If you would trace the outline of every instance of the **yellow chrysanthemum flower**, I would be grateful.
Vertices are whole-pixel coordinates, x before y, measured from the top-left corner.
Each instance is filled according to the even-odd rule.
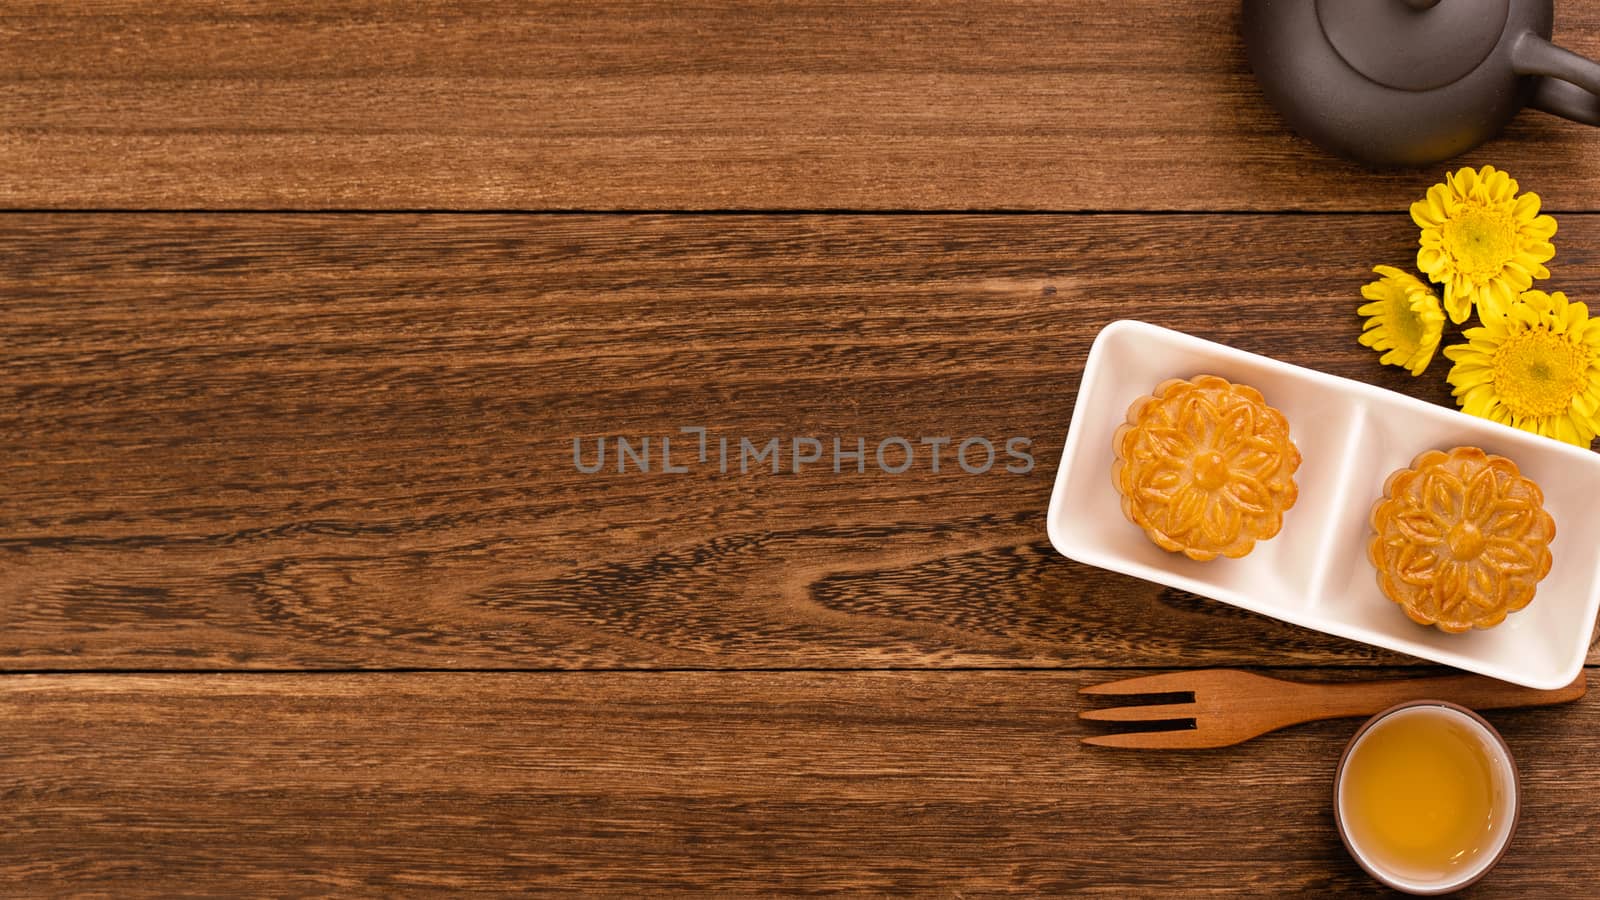
[[[1550,241],[1558,228],[1553,216],[1539,214],[1540,198],[1534,192],[1518,195],[1518,183],[1506,173],[1486,165],[1478,171],[1465,167],[1429,189],[1425,198],[1411,205],[1412,218],[1421,230],[1417,267],[1435,282],[1444,285],[1444,307],[1455,324],[1467,320],[1473,304],[1501,313],[1536,280],[1550,277],[1544,264],[1556,253]]]
[[[1443,354],[1456,363],[1447,376],[1458,404],[1468,413],[1587,448],[1600,430],[1600,319],[1590,319],[1584,303],[1570,303],[1561,291],[1550,294],[1536,290],[1523,293],[1502,313],[1479,308],[1484,325],[1463,332],[1469,342],[1448,347]]]
[[[1379,362],[1406,368],[1414,376],[1420,375],[1429,365],[1439,344],[1445,318],[1434,291],[1413,275],[1392,267],[1379,265],[1373,271],[1383,277],[1362,287],[1362,296],[1370,302],[1359,307],[1358,314],[1368,317],[1358,341],[1363,345],[1383,352]]]

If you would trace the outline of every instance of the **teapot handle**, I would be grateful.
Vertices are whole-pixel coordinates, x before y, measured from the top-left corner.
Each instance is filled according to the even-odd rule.
[[[1585,124],[1600,126],[1600,97],[1570,83],[1553,78],[1544,78],[1539,81],[1530,103],[1533,108]]]
[[[1557,46],[1533,32],[1523,34],[1513,47],[1511,60],[1514,70],[1521,75],[1543,76],[1538,83],[1531,103],[1535,108],[1585,124],[1600,125],[1600,63]]]

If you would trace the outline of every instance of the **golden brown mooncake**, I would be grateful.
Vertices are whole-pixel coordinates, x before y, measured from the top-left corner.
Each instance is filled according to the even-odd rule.
[[[1555,534],[1554,520],[1543,508],[1543,491],[1508,458],[1493,456],[1476,447],[1458,447],[1447,452],[1432,450],[1419,454],[1410,467],[1393,472],[1370,516],[1374,534],[1367,549],[1383,593],[1402,607],[1411,620],[1452,633],[1491,628],[1532,601],[1537,583],[1548,574],[1553,563],[1549,545]]]
[[[1283,515],[1298,499],[1293,475],[1302,459],[1290,437],[1288,421],[1253,388],[1210,375],[1198,375],[1190,380],[1170,379],[1131,405],[1126,422],[1116,431],[1113,479],[1121,496],[1123,513],[1161,548],[1199,560],[1245,556],[1258,541],[1272,538],[1281,528]]]

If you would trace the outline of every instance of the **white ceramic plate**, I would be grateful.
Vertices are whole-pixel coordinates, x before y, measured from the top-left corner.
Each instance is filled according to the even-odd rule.
[[[1572,681],[1582,668],[1600,605],[1600,455],[1372,386],[1280,362],[1144,323],[1121,320],[1106,327],[1095,340],[1086,364],[1048,513],[1048,534],[1056,550],[1074,560],[1209,597],[1291,623],[1535,688],[1554,689]],[[1255,387],[1286,416],[1304,461],[1295,476],[1300,493],[1279,534],[1240,559],[1199,562],[1161,550],[1124,517],[1112,479],[1113,435],[1133,401],[1168,378],[1212,374]],[[1420,452],[1465,445],[1508,457],[1543,488],[1556,528],[1552,569],[1529,606],[1492,629],[1453,635],[1413,623],[1379,589],[1365,550],[1370,533],[1368,516],[1390,473],[1407,466]]]

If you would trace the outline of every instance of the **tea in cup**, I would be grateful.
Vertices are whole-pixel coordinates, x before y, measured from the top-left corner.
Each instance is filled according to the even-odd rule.
[[[1516,825],[1519,796],[1517,774],[1506,743],[1489,723],[1465,708],[1440,701],[1419,701],[1394,707],[1370,719],[1354,736],[1341,760],[1335,786],[1335,815],[1341,837],[1356,862],[1376,879],[1393,888],[1415,894],[1442,894],[1465,887],[1485,875],[1505,851]]]

